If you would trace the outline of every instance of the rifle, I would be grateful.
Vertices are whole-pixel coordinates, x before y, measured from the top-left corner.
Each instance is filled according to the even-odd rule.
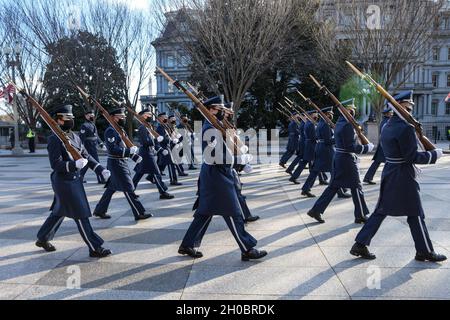
[[[296,117],[294,115],[287,107],[282,104],[283,103],[278,102],[279,106],[284,110],[286,111],[289,118],[290,118],[298,124],[300,124],[300,123]]]
[[[203,101],[207,100],[207,97],[200,91],[199,91],[192,85],[191,85],[188,81],[187,84],[194,93],[196,97]]]
[[[403,107],[379,84],[369,75],[367,73],[363,73],[359,70],[352,64],[350,62],[346,61],[347,64],[355,73],[372,86],[387,100],[391,103],[397,113],[405,120],[414,127],[420,143],[425,151],[431,151],[437,149],[428,138],[424,134],[422,126],[420,122],[418,121]]]
[[[145,118],[137,113],[137,112],[130,107],[129,102],[128,100],[127,102],[127,108],[128,112],[132,114],[136,119],[142,125],[147,129],[149,133],[152,138],[157,139],[160,135],[156,132],[151,124],[147,122]],[[121,103],[113,98],[112,97],[112,101],[118,106],[122,105],[121,104]]]
[[[151,114],[156,120],[164,129],[169,137],[172,137],[173,133],[174,133],[172,128],[167,124],[159,120],[157,115],[150,110],[149,110]]]
[[[315,125],[317,125],[316,119],[315,121],[308,112],[300,106],[298,105],[296,105],[297,109],[298,107],[301,113],[302,112],[307,119],[312,123]],[[291,107],[295,109],[293,101],[292,101],[285,97],[286,100],[289,105],[290,102]]]
[[[10,83],[16,88],[17,92],[19,92],[26,97],[26,99],[30,102],[32,106],[38,110],[39,114],[44,121],[63,144],[68,152],[72,157],[76,161],[83,158],[80,152],[76,148],[72,146],[69,139],[64,132],[57,123],[39,103],[27,93],[26,93],[25,89],[20,89],[16,84],[11,81]]]
[[[362,145],[366,145],[370,143],[368,139],[365,136],[361,127],[350,113],[342,104],[332,93],[326,86],[322,86],[311,74],[310,77],[312,80],[324,94],[324,95],[329,96],[334,103],[336,105],[337,105],[339,110],[342,115],[353,127]]]
[[[178,120],[181,125],[183,125],[183,126],[189,133],[193,133],[194,131],[190,125],[189,123],[185,123],[182,121],[182,117],[179,111],[177,110],[176,110],[168,105],[169,109],[174,112],[174,114]]]
[[[188,96],[193,102],[197,109],[208,122],[216,129],[220,131],[224,139],[224,141],[228,141],[227,136],[227,131],[222,125],[216,117],[209,112],[209,111],[197,97],[193,93],[188,90],[177,80],[172,79],[165,71],[158,67],[157,69],[163,76],[167,81],[173,85],[179,90]],[[237,135],[233,132],[232,140],[234,145],[237,144],[233,141],[237,138],[237,140],[243,147],[244,145]],[[241,148],[236,148],[236,152],[239,154],[243,154]]]
[[[125,133],[123,129],[117,124],[113,118],[108,112],[98,101],[88,94],[78,86],[76,86],[77,89],[84,98],[88,101],[90,100],[93,101],[97,108],[105,119],[106,119],[113,129],[118,133],[122,140],[125,144],[127,148],[131,148],[134,147],[134,144],[130,139]]]
[[[306,98],[301,92],[297,90],[297,93],[311,106],[318,111],[319,114],[324,121],[333,129],[335,129],[335,125],[331,119],[309,98]]]
[[[286,112],[279,108],[276,108],[276,110],[286,117],[289,121],[292,117],[286,113]]]

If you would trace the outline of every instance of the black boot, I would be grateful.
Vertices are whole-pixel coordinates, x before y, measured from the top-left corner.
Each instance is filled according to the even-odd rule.
[[[316,196],[309,191],[302,191],[301,195],[305,196],[309,198],[315,198]]]
[[[262,258],[266,256],[267,254],[267,252],[263,250],[259,251],[259,250],[253,248],[246,252],[241,254],[241,260],[244,261],[257,260]]]
[[[180,186],[183,184],[181,183],[180,183],[176,181],[175,182],[171,182],[170,185],[173,186]]]
[[[355,220],[355,224],[365,224],[367,222],[368,218],[367,217],[364,217],[360,218],[356,218]]]
[[[423,261],[437,262],[441,262],[447,260],[447,257],[444,255],[438,254],[434,252],[430,252],[432,253],[416,253],[415,260],[425,262]]]
[[[174,198],[176,197],[166,192],[160,194],[160,199],[163,200],[169,200]]]
[[[376,257],[374,254],[370,253],[367,247],[367,246],[357,243],[355,243],[352,248],[350,252],[352,255],[363,258],[363,259],[372,260],[376,259]]]
[[[102,214],[94,212],[93,215],[95,217],[97,217],[104,220],[109,219],[111,219],[111,216],[105,213],[102,213]]]
[[[143,214],[136,217],[135,216],[135,221],[145,220],[150,218],[153,217],[153,214],[149,213],[147,214]]]
[[[329,182],[327,181],[321,181],[320,180],[319,185],[329,185]]]
[[[315,212],[312,210],[311,210],[306,214],[309,216],[312,218],[313,218],[318,222],[322,224],[326,222],[322,219],[321,214],[322,213]]]
[[[301,183],[299,182],[295,179],[291,177],[289,180],[291,182],[297,185],[298,185]]]
[[[203,256],[202,252],[198,251],[193,248],[184,247],[180,246],[178,252],[179,254],[183,255],[187,255],[195,259],[200,258],[204,257]]]
[[[349,193],[344,192],[342,191],[338,191],[338,198],[343,199],[353,198],[351,197],[353,196]]]
[[[376,183],[374,181],[370,180],[364,180],[363,182],[369,185],[376,185]]]
[[[252,222],[254,222],[260,219],[260,217],[258,216],[251,216],[245,219],[246,224],[247,223]]]
[[[39,241],[39,240],[34,244],[38,247],[42,248],[47,252],[52,252],[56,251],[56,249],[51,243],[47,241],[48,242]]]
[[[95,258],[103,258],[108,256],[112,254],[111,250],[100,247],[94,251],[90,251],[90,257]]]
[[[281,164],[279,164],[282,168],[286,169],[286,164],[279,163]]]

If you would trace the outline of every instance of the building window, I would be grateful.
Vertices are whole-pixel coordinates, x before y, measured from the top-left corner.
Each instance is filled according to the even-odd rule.
[[[166,92],[170,93],[174,93],[174,87],[172,83],[168,83],[168,91]]]
[[[433,73],[432,76],[432,86],[436,88],[439,86],[439,73]]]
[[[438,100],[433,100],[431,106],[431,113],[432,115],[437,116],[437,114],[439,102]]]
[[[167,58],[167,67],[170,68],[174,68],[176,65],[176,60],[174,56],[172,55],[168,55]]]
[[[440,49],[437,47],[433,47],[432,52],[432,57],[433,61],[439,61],[439,53]]]
[[[450,115],[450,103],[446,103],[446,107],[445,111],[446,115]]]

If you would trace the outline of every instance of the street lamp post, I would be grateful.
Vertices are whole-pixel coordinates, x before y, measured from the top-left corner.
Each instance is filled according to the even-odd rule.
[[[12,79],[15,84],[15,73],[16,67],[19,67],[20,63],[20,56],[21,48],[20,43],[16,42],[13,48],[6,46],[3,50],[6,57],[6,63],[8,68],[9,66],[12,70]],[[19,137],[19,116],[17,108],[17,94],[15,94],[13,100],[13,107],[14,125],[15,145],[12,151],[12,155],[23,155],[24,151],[21,147]]]

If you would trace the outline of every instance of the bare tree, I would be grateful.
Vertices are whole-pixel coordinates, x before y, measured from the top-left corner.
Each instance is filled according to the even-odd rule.
[[[416,70],[428,57],[430,46],[441,10],[445,1],[411,0],[331,0],[322,2],[319,18],[327,21],[317,38],[321,53],[333,69],[343,73],[340,48],[344,45],[353,49],[351,55],[354,62],[371,74],[384,86],[395,90],[401,87]],[[383,105],[383,100],[380,95],[376,94],[371,97],[377,116]],[[341,63],[338,67],[335,62]],[[395,80],[401,76],[400,81]]]
[[[299,20],[307,21],[306,17],[310,17],[315,9],[316,1],[304,0],[198,0],[172,0],[169,7],[178,14],[174,20],[165,20],[162,26],[166,27],[170,22],[175,30],[175,36],[189,56],[193,65],[202,76],[210,91],[218,93],[223,92],[226,100],[234,102],[235,111],[238,111],[246,93],[259,74],[272,66],[284,56],[288,48],[288,40]],[[161,9],[168,3],[160,1]]]

